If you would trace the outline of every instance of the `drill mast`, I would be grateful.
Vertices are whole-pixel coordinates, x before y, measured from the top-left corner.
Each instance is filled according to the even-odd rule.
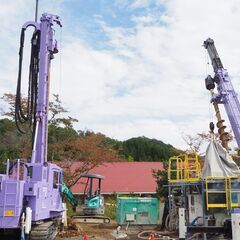
[[[216,83],[218,93],[213,95],[211,101],[218,104],[223,104],[230,122],[235,137],[239,148],[240,146],[240,106],[238,98],[226,69],[224,69],[223,65],[215,47],[213,39],[208,38],[204,43],[204,46],[207,50],[210,57],[213,68],[215,74],[213,78],[209,75],[207,76],[206,80],[206,88],[212,92]],[[224,132],[224,125],[221,131],[219,128],[219,132],[222,137],[221,141],[229,139]]]
[[[58,16],[45,14],[41,17],[40,32],[41,30],[40,51],[40,58],[41,60],[39,64],[39,78],[38,95],[36,113],[36,124],[34,140],[33,145],[31,163],[42,163],[47,162],[47,142],[48,120],[48,116],[49,94],[50,72],[50,62],[53,58],[53,54],[58,52],[56,39],[54,41],[52,26],[54,22],[61,26],[60,20]]]

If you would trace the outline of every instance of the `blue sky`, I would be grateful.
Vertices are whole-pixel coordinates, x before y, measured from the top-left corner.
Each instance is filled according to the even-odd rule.
[[[145,0],[143,3],[136,4],[136,1],[121,1],[97,0],[83,1],[85,0],[75,1],[77,0],[71,1],[72,0],[63,2],[61,5],[64,10],[65,18],[65,29],[72,29],[67,33],[72,35],[81,34],[83,39],[92,47],[99,50],[106,49],[111,49],[108,43],[109,37],[106,32],[102,28],[102,24],[106,24],[108,26],[112,28],[123,28],[131,33],[137,27],[137,23],[135,18],[143,16],[150,14],[150,15],[159,16],[164,13],[164,5],[159,3],[158,5],[155,1],[150,1],[144,4]],[[155,19],[155,23],[161,24],[160,21]]]
[[[89,129],[117,139],[125,139],[138,136],[145,136],[158,139],[183,149],[187,147],[181,135],[189,134],[194,135],[199,132],[208,131],[208,124],[213,118],[213,111],[209,103],[209,95],[204,86],[204,79],[207,74],[212,74],[212,68],[207,65],[207,53],[201,45],[206,38],[211,37],[215,40],[217,48],[222,59],[224,66],[228,69],[236,90],[240,89],[240,66],[239,62],[240,50],[239,44],[240,38],[238,23],[240,19],[240,0],[127,0],[40,0],[39,13],[46,12],[59,14],[63,21],[63,29],[56,28],[56,37],[59,42],[60,52],[52,62],[51,77],[51,93],[59,93],[64,106],[69,110],[70,114],[80,120],[74,128],[83,130]],[[21,25],[28,20],[33,20],[35,7],[33,0],[22,0],[8,1],[0,0],[0,15],[1,19],[0,26],[0,96],[5,92],[15,92],[17,72],[19,40]],[[0,101],[0,107],[5,108],[4,104]]]

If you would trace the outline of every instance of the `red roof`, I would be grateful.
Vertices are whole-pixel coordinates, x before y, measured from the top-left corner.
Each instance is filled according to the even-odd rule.
[[[100,174],[105,177],[102,183],[102,194],[121,193],[156,193],[157,184],[155,180],[152,175],[152,169],[158,169],[162,170],[162,162],[116,162],[114,163],[105,163],[105,164],[95,168],[88,173]],[[79,182],[73,186],[71,190],[75,194],[83,194],[85,185]],[[75,164],[80,164],[76,162]]]

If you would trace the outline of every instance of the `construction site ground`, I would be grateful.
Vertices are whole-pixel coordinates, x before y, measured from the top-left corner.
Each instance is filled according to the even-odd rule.
[[[67,230],[63,232],[59,232],[59,234],[57,238],[57,240],[68,240],[66,239],[75,240],[82,240],[85,234],[86,235],[87,235],[89,240],[107,240],[122,239],[135,240],[140,239],[140,238],[138,238],[138,234],[143,231],[157,231],[159,230],[157,226],[129,226],[127,230],[126,231],[126,226],[123,226],[120,231],[120,235],[116,235],[117,224],[114,222],[109,223],[111,224],[92,224],[80,223],[79,222],[77,231],[69,230]],[[174,235],[162,232],[161,237],[159,234],[157,238],[158,239],[168,240],[177,239]],[[144,234],[146,235],[143,234],[144,238],[141,238],[142,239],[148,239],[149,237],[149,233]],[[127,235],[124,239],[123,236],[125,234]],[[168,237],[162,237],[164,236],[170,236]]]

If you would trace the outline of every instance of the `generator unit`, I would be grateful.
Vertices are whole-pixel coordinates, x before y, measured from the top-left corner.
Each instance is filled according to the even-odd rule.
[[[117,200],[116,218],[117,224],[122,225],[151,225],[158,224],[158,199],[156,198],[151,198],[131,197],[118,197]]]

